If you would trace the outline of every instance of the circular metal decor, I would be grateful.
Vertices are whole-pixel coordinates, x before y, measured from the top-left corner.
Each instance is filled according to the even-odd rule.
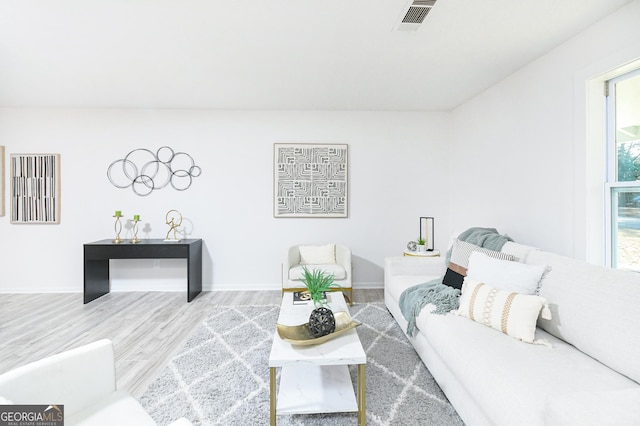
[[[108,166],[107,175],[111,184],[118,188],[122,189],[131,187],[134,193],[140,196],[146,196],[154,191],[170,186],[176,190],[183,191],[191,187],[193,179],[201,175],[202,171],[200,167],[196,165],[192,156],[184,152],[175,152],[171,147],[163,146],[154,152],[145,148],[140,148],[132,150],[123,158],[114,161]]]

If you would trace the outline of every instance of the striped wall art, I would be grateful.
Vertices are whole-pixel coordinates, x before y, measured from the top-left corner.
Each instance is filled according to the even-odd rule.
[[[43,224],[55,224],[60,223],[60,154],[11,154],[10,161],[10,182],[11,194],[10,199],[11,223],[20,224],[36,223]]]

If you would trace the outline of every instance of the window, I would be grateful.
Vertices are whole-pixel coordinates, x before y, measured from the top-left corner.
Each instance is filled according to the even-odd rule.
[[[606,214],[607,230],[606,234],[607,246],[607,262],[610,267],[628,269],[640,272],[640,69],[607,81],[607,157]]]

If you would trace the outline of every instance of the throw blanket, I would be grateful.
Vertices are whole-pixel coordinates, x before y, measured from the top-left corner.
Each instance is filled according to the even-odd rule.
[[[443,315],[459,307],[459,300],[460,290],[446,285],[442,284],[443,276],[425,283],[417,285],[409,288],[402,293],[399,302],[400,309],[403,315],[408,322],[407,329],[407,334],[412,337],[415,333],[416,327],[416,319],[422,309],[428,304],[434,304],[435,308],[432,313]],[[478,246],[487,248],[491,250],[500,251],[507,241],[513,241],[510,237],[501,235],[493,228],[481,228],[475,227],[465,231],[458,236],[458,239]],[[451,248],[446,253],[445,263],[448,265],[451,254]]]

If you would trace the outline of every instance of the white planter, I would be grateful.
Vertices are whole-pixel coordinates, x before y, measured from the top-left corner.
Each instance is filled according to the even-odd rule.
[[[422,245],[418,244],[417,246],[417,250],[415,251],[419,252],[424,253],[426,252],[426,245]]]

